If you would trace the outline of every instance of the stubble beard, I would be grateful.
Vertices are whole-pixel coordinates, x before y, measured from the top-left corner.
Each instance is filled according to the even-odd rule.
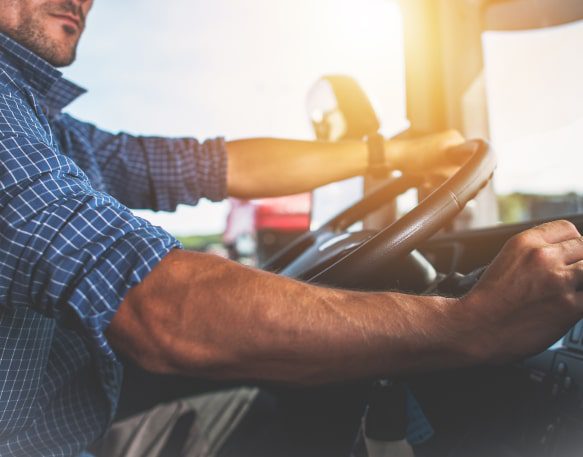
[[[51,64],[56,67],[62,67],[70,65],[76,59],[76,50],[80,35],[75,38],[77,31],[67,26],[63,26],[64,33],[70,36],[70,40],[58,40],[52,37],[45,31],[43,19],[47,17],[51,13],[55,13],[55,6],[48,1],[31,14],[27,14],[15,29],[10,31],[11,37],[30,50]],[[57,11],[67,11],[67,2],[63,2],[64,5],[58,7]]]

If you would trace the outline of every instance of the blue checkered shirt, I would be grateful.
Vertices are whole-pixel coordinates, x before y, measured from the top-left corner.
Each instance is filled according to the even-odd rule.
[[[128,290],[140,282],[165,255],[180,244],[165,231],[135,216],[127,207],[172,210],[180,203],[195,204],[202,196],[216,201],[225,197],[226,155],[222,139],[200,143],[193,139],[169,139],[111,134],[61,113],[61,109],[85,91],[60,77],[61,73],[43,60],[5,36],[0,37],[0,456],[76,456],[105,431],[115,412],[122,374],[121,367],[103,333]]]

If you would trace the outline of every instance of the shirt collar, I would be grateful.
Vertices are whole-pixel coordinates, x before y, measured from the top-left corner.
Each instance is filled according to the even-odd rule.
[[[51,115],[57,114],[66,106],[81,95],[87,91],[62,77],[62,73],[49,63],[6,35],[0,33],[0,60],[5,62],[19,72],[22,77],[42,98],[46,107]]]

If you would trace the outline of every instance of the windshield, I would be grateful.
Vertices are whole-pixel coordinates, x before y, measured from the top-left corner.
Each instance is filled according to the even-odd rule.
[[[306,93],[321,75],[342,73],[354,76],[369,94],[386,128],[393,133],[406,126],[402,34],[399,8],[396,2],[381,0],[304,0],[282,1],[262,0],[172,1],[172,7],[161,7],[158,0],[128,0],[121,2],[95,2],[90,23],[81,43],[76,64],[65,70],[68,77],[88,88],[90,93],[71,106],[70,112],[103,128],[147,135],[194,136],[200,139],[223,135],[228,139],[258,136],[313,139],[314,135],[306,111]],[[141,215],[177,235],[216,234],[223,232],[229,207],[227,203],[212,204],[203,201],[196,207],[181,207],[173,214],[140,211]],[[327,211],[336,212],[340,209],[326,203],[326,195],[334,195],[337,189],[325,190],[315,198],[315,217],[319,220],[327,217]],[[349,183],[346,194],[358,199],[362,185]],[[333,203],[346,204],[345,198],[334,198]]]

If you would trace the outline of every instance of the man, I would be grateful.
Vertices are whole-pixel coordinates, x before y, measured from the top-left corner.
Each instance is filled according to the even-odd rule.
[[[192,139],[135,138],[124,134],[112,135],[61,113],[61,109],[81,92],[53,67],[71,64],[93,0],[0,0],[0,218],[0,242],[3,255],[0,264],[0,456],[78,455],[105,432],[116,410],[122,374],[118,356],[123,355],[151,372],[217,379],[248,379],[313,384],[509,360],[544,349],[583,316],[583,297],[577,289],[583,280],[583,242],[575,227],[563,221],[544,225],[512,238],[475,287],[465,298],[422,297],[392,293],[364,293],[322,288],[255,270],[209,255],[185,252],[170,235],[133,215],[127,207],[171,210],[179,203],[195,204],[200,197],[218,200],[230,195],[247,198],[295,193],[367,171],[367,148],[359,143],[332,144],[260,139],[229,142],[214,140],[201,144]],[[450,132],[415,141],[388,141],[388,159],[398,168],[406,169],[405,156],[420,157],[417,170],[441,164],[447,147],[460,141],[454,133]]]

